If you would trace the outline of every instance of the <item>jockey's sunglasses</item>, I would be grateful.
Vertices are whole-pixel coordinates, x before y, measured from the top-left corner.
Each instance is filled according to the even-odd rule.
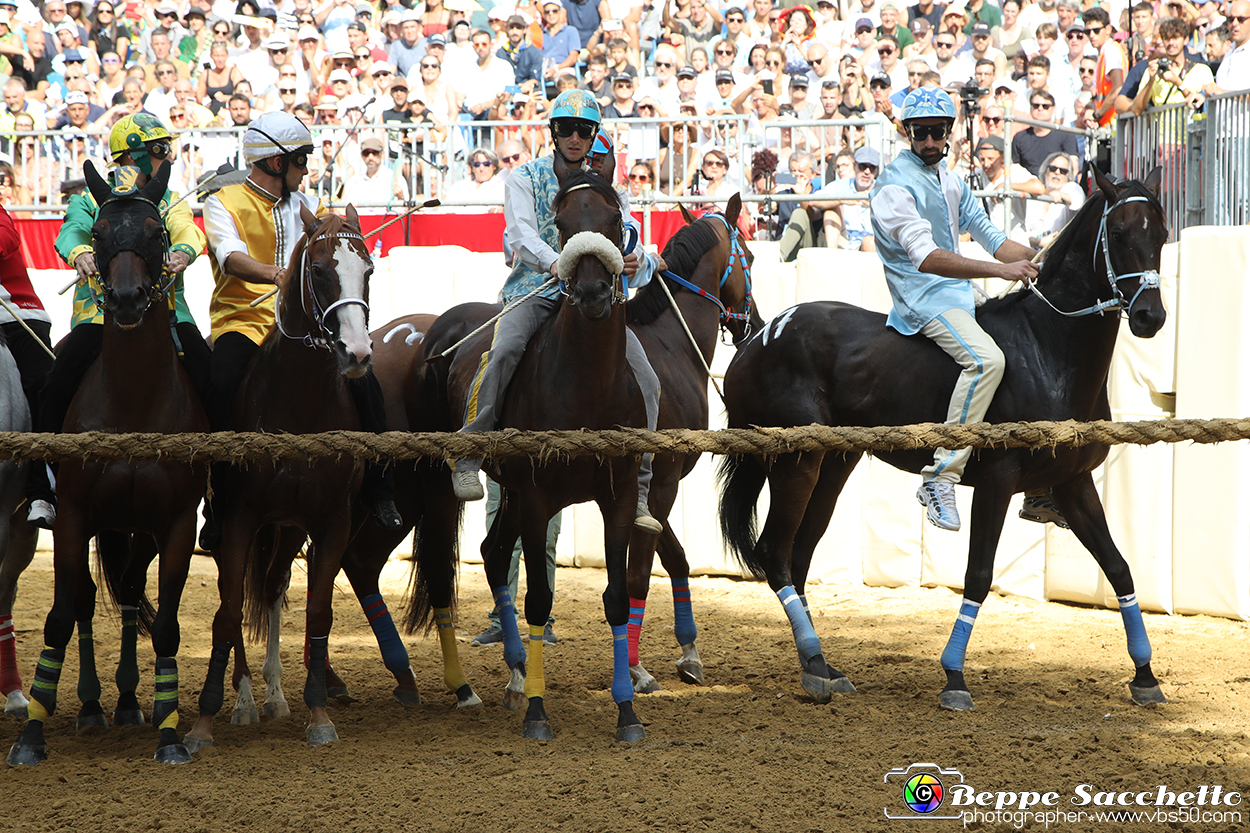
[[[150,143],[146,147],[148,155],[157,160],[162,160],[168,158],[171,152],[171,145],[167,142],[159,141]]]
[[[590,122],[579,120],[555,120],[552,126],[554,135],[558,138],[568,138],[575,134],[585,140],[590,140],[598,131],[598,127]]]
[[[950,128],[947,124],[928,125],[912,124],[908,126],[909,134],[914,141],[922,142],[931,137],[936,141],[941,141],[947,138]]]

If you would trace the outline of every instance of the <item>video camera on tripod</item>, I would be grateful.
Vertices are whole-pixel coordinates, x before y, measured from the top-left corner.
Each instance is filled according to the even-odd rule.
[[[964,114],[968,118],[981,114],[980,100],[991,93],[989,89],[978,86],[975,80],[970,79],[958,90]]]

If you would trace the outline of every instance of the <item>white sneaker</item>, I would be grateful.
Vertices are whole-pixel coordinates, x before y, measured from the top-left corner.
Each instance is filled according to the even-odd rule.
[[[957,508],[954,485],[948,482],[931,480],[923,483],[916,493],[917,501],[926,508],[928,521],[943,530],[956,531],[960,529],[961,524]]]
[[[40,528],[50,530],[54,527],[57,513],[55,505],[45,499],[38,499],[31,502],[28,510],[27,521],[33,525]]]
[[[454,493],[460,501],[475,501],[484,499],[485,493],[477,470],[470,470],[466,471],[453,471],[452,476]]]
[[[663,530],[663,525],[650,514],[647,504],[640,500],[637,505],[636,516],[634,523],[635,527],[645,532],[652,534],[658,534]]]

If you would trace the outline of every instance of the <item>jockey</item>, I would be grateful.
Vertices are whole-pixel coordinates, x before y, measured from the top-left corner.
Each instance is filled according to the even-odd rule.
[[[521,165],[506,179],[504,205],[506,225],[504,247],[514,253],[512,270],[501,292],[505,304],[537,289],[551,277],[557,277],[559,235],[551,203],[559,187],[553,167],[554,156],[547,156]],[[475,393],[466,404],[463,432],[491,431],[496,428],[496,406],[533,334],[559,307],[559,291],[555,284],[498,320],[485,364],[479,370],[472,386]],[[600,131],[601,115],[599,105],[589,93],[570,89],[559,95],[552,104],[549,125],[557,152],[570,167],[582,167]],[[658,416],[659,381],[635,335],[627,330],[627,359],[645,398],[648,427],[654,430]],[[483,499],[484,492],[479,476],[481,459],[465,458],[457,459],[452,481],[457,498],[466,501]],[[644,285],[655,271],[668,268],[659,256],[631,251],[624,255],[624,271],[632,287]],[[649,453],[640,468],[636,527],[657,534],[663,527],[647,511],[651,470]],[[618,191],[623,221],[637,233],[638,225],[632,218],[626,193]],[[610,153],[610,141],[601,147],[601,153]]]
[[[300,214],[303,206],[321,218],[329,212],[318,198],[299,191],[313,150],[311,132],[293,115],[274,111],[251,122],[243,138],[243,155],[251,170],[246,181],[223,188],[204,202],[204,218],[215,288],[210,303],[212,351],[210,422],[215,430],[225,430],[230,422],[236,393],[252,356],[275,322],[275,301],[271,298],[254,306],[250,304],[278,283],[305,228]],[[369,464],[361,492],[381,526],[394,529],[403,523],[393,503],[393,479],[382,464]],[[366,376],[346,382],[357,406],[364,429],[378,433],[386,430],[382,390],[371,367]],[[200,547],[213,550],[220,541],[220,526],[210,506],[206,506],[207,522],[201,532]]]
[[[956,116],[955,104],[946,92],[936,87],[921,87],[906,95],[901,119],[911,145],[883,170],[871,194],[871,221],[894,305],[886,324],[906,336],[920,333],[933,340],[963,367],[947,410],[947,425],[982,422],[1004,373],[1005,361],[1001,350],[976,321],[972,280],[993,276],[1012,281],[1027,281],[1038,274],[1033,250],[1007,239],[1003,231],[995,228],[965,182],[941,165]],[[923,482],[916,495],[932,524],[952,531],[961,528],[954,491],[972,451],[938,449],[931,465],[922,470]],[[995,262],[968,259],[959,254],[958,236],[967,231],[988,252],[994,253]]]
[[[42,392],[38,417],[34,421],[37,432],[60,432],[72,401],[84,374],[100,354],[103,340],[103,316],[94,299],[103,292],[94,256],[91,230],[100,208],[88,190],[69,199],[63,225],[54,244],[58,252],[79,274],[70,333],[63,341]],[[207,403],[209,379],[209,349],[185,301],[182,274],[204,248],[205,236],[194,222],[189,204],[169,189],[159,203],[170,243],[164,267],[177,277],[169,297],[176,348],[202,402]],[[109,141],[110,186],[117,190],[143,187],[160,168],[171,163],[171,134],[155,116],[142,112],[122,118],[111,130]],[[55,501],[50,492],[36,500],[32,494],[30,521],[50,529],[55,519]]]

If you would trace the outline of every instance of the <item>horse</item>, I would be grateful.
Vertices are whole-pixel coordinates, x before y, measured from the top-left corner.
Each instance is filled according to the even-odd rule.
[[[242,633],[245,606],[255,633],[268,631],[273,649],[278,616],[291,564],[306,534],[313,544],[308,563],[308,601],[306,613],[307,675],[303,698],[311,713],[306,735],[309,745],[322,745],[339,739],[328,714],[328,637],[332,622],[333,583],[352,530],[364,523],[368,513],[355,505],[362,479],[363,465],[352,459],[321,458],[315,461],[251,462],[247,469],[228,469],[219,498],[223,533],[218,553],[220,605],[213,621],[213,638],[207,677],[199,699],[199,718],[184,740],[193,753],[212,744],[212,724],[224,701],[224,674],[232,649],[235,653],[236,724],[257,719]],[[373,267],[355,209],[349,205],[345,217],[330,215],[320,220],[304,207],[301,214],[305,232],[294,249],[277,297],[275,325],[253,355],[235,398],[231,423],[237,430],[300,433],[361,429],[359,413],[345,380],[366,374],[373,350],[367,327],[368,283]],[[272,649],[263,669],[268,687],[267,712],[279,716],[290,713],[280,687],[280,662]]]
[[[983,303],[975,317],[1006,355],[1006,372],[986,418],[991,422],[1111,418],[1106,383],[1122,312],[1134,336],[1151,338],[1166,322],[1158,284],[1160,253],[1169,233],[1158,197],[1160,168],[1143,181],[1114,184],[1095,169],[1096,190],[1054,244],[1032,286]],[[901,335],[885,326],[885,316],[841,303],[815,302],[787,309],[742,347],[727,370],[725,386],[730,426],[895,425],[943,421],[959,367],[927,337]],[[1109,454],[1106,445],[1077,448],[980,450],[969,464],[962,482],[974,488],[970,546],[961,608],[940,662],[947,678],[938,706],[956,711],[974,707],[962,668],[975,617],[990,588],[995,554],[1010,499],[1015,492],[1047,489],[1080,542],[1090,551],[1117,593],[1135,673],[1129,692],[1136,703],[1165,702],[1150,665],[1151,653],[1128,565],[1114,544],[1091,473]],[[828,526],[838,496],[861,455],[817,452],[781,454],[769,465],[756,456],[726,456],[720,468],[720,523],[726,543],[754,576],[765,577],[785,607],[802,665],[801,684],[819,702],[829,702],[833,692],[855,691],[847,677],[827,664],[807,608],[804,587],[814,548]],[[932,460],[932,449],[873,452],[899,469],[917,473]],[[762,532],[755,536],[755,505],[766,479],[770,489],[770,508]]]
[[[12,614],[19,577],[33,559],[38,538],[38,529],[26,521],[25,511],[17,511],[23,504],[23,485],[27,465],[8,460],[0,462],[0,695],[5,698],[4,714],[16,717],[26,715],[29,703],[22,691],[22,681],[17,660],[16,643]],[[11,352],[0,333],[0,431],[30,431],[31,415],[20,381],[19,371]],[[39,461],[30,465],[44,465]]]
[[[560,185],[553,202],[562,255],[560,269],[566,300],[530,341],[499,407],[499,426],[533,430],[572,428],[600,429],[647,425],[643,395],[626,359],[626,329],[620,261],[624,227],[618,198],[610,184],[610,164],[603,175],[569,169],[557,154],[553,168]],[[628,672],[626,558],[637,507],[639,458],[594,459],[583,457],[562,462],[509,458],[488,463],[489,474],[505,488],[502,506],[482,546],[488,579],[501,614],[505,660],[511,671],[504,704],[514,709],[527,702],[522,734],[526,738],[549,739],[555,737],[544,705],[543,633],[552,605],[552,589],[545,582],[528,582],[525,611],[530,627],[529,660],[517,633],[515,608],[506,588],[513,545],[520,535],[528,576],[545,575],[546,523],[560,508],[594,499],[603,515],[608,579],[603,605],[613,636],[612,696],[618,707],[617,741],[633,742],[646,736],[633,707],[633,690]],[[434,362],[447,393],[445,422],[457,426],[489,338],[481,336]],[[425,339],[430,356],[442,355],[468,324],[480,323],[494,307],[478,304],[454,308],[438,318]],[[568,245],[576,237],[587,246]]]
[[[115,724],[142,724],[145,718],[136,696],[139,674],[135,649],[139,628],[149,632],[156,657],[155,694],[151,721],[160,730],[155,759],[163,763],[187,763],[192,757],[178,737],[178,607],[193,551],[197,509],[207,482],[207,464],[166,461],[61,464],[57,486],[60,507],[54,530],[55,592],[45,626],[45,646],[35,672],[26,727],[9,753],[9,763],[35,765],[47,759],[43,722],[55,711],[57,688],[66,647],[77,621],[80,658],[78,729],[109,725],[100,705],[100,683],[96,674],[92,633],[96,586],[87,567],[89,541],[96,535],[99,567],[113,601],[121,607],[123,628],[117,680],[119,695]],[[167,188],[169,168],[164,166],[142,189],[114,193],[90,163],[84,171],[90,192],[101,208],[91,232],[104,293],[96,300],[104,315],[102,352],[83,378],[62,428],[67,434],[86,431],[178,433],[208,431],[208,421],[203,406],[177,356],[166,301],[173,279],[162,268],[169,241],[157,206]],[[147,569],[159,552],[160,564],[157,606],[151,606],[145,591]]]
[[[727,203],[724,214],[706,214],[698,220],[687,214],[689,223],[672,236],[662,254],[669,274],[656,276],[626,304],[627,322],[642,344],[661,383],[662,393],[657,428],[708,428],[707,374],[716,346],[718,329],[723,329],[736,345],[764,323],[751,297],[750,268],[753,257],[740,240],[737,224],[742,202],[736,193]],[[700,455],[659,454],[654,457],[649,498],[650,513],[665,526],[658,536],[637,532],[631,536],[627,575],[630,610],[628,633],[630,676],[636,693],[659,691],[659,684],[639,661],[639,643],[654,556],[658,552],[673,587],[675,625],[674,632],[683,657],[676,663],[679,679],[692,684],[703,684],[703,666],[696,647],[697,630],[691,606],[688,562],[683,548],[667,521],[681,480],[693,469]]]

